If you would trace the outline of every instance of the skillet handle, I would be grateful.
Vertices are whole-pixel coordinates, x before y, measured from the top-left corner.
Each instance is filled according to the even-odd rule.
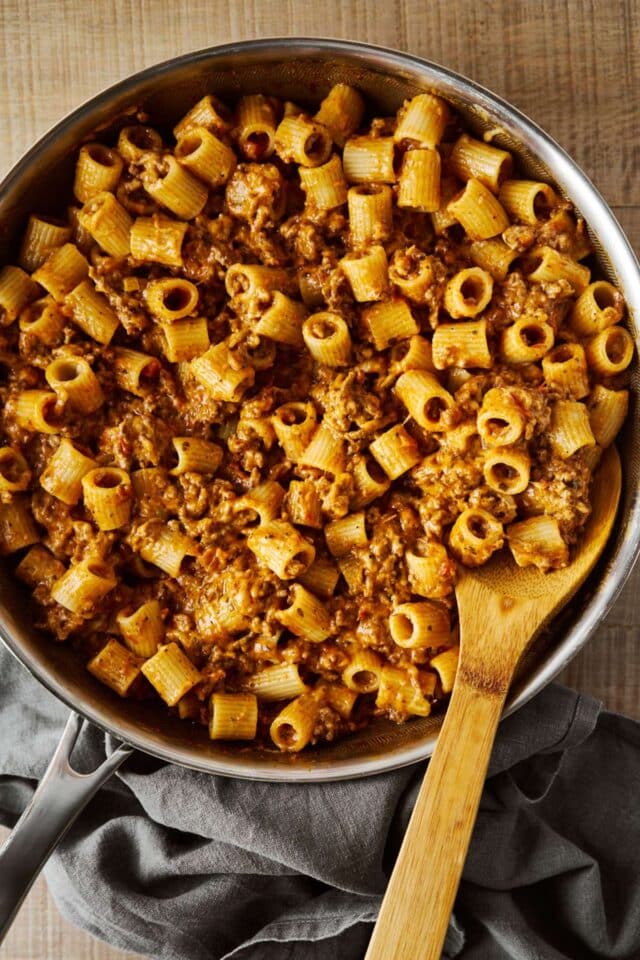
[[[0,851],[0,945],[6,935],[23,901],[48,858],[78,815],[98,790],[133,751],[131,747],[122,744],[94,771],[88,774],[80,774],[72,768],[69,761],[83,721],[77,714],[72,712],[50,763],[33,797]]]

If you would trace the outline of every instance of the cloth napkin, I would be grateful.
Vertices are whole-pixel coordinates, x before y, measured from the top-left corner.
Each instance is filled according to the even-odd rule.
[[[356,960],[363,957],[386,883],[424,771],[424,764],[363,780],[304,786],[242,782],[191,772],[138,754],[96,795],[47,864],[45,877],[64,917],[115,946],[163,960]],[[640,957],[640,724],[603,712],[595,700],[554,684],[502,723],[443,956],[468,960],[581,960]],[[52,753],[68,712],[2,648],[0,652],[0,821],[11,826],[26,805]],[[100,762],[114,745],[99,731],[85,724],[72,762],[80,770]]]

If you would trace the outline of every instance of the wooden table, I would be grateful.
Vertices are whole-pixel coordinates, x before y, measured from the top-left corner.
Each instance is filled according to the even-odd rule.
[[[191,0],[187,3],[146,0],[112,0],[98,4],[68,0],[0,0],[0,144],[0,176],[36,138],[71,109],[112,83],[150,64],[208,45],[269,35],[328,36],[356,39],[409,51],[464,73],[514,103],[555,137],[586,171],[610,203],[636,249],[640,249],[640,154],[638,149],[640,53],[640,3],[636,0],[570,2],[513,0],[402,0],[385,3],[368,0],[282,0]],[[633,629],[638,621],[633,600],[640,587],[639,568],[595,638],[564,673],[563,682],[601,698],[608,707],[640,718],[640,658]],[[41,881],[32,893],[0,954],[3,960],[101,960],[125,956],[67,925],[58,915]]]

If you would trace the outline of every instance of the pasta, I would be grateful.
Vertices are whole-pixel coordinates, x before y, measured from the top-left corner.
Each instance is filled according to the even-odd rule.
[[[400,723],[442,709],[455,683],[457,664],[456,564],[479,567],[503,550],[544,572],[567,564],[590,512],[590,483],[600,457],[623,426],[630,400],[628,372],[634,353],[623,296],[611,282],[591,273],[586,225],[551,184],[522,178],[510,152],[464,132],[450,105],[432,93],[419,93],[386,118],[370,116],[360,90],[338,83],[310,108],[257,91],[226,105],[208,92],[180,118],[128,118],[78,150],[73,185],[76,200],[60,218],[32,212],[12,263],[0,266],[3,404],[0,425],[0,551],[32,594],[45,628],[78,651],[91,674],[121,697],[144,697],[188,723],[199,724],[211,739],[248,741],[293,753],[359,729],[379,715]]]

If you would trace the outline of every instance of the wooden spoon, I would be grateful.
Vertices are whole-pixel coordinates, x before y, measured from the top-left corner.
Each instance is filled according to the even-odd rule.
[[[518,664],[536,634],[577,591],[601,555],[615,519],[621,488],[621,467],[616,448],[608,448],[596,473],[592,491],[592,514],[570,567],[544,575],[533,568],[519,568],[502,553],[484,567],[462,571],[456,590],[460,624],[460,660],[452,698],[396,862],[366,956],[366,960],[439,960],[478,809],[492,747],[505,699]]]

